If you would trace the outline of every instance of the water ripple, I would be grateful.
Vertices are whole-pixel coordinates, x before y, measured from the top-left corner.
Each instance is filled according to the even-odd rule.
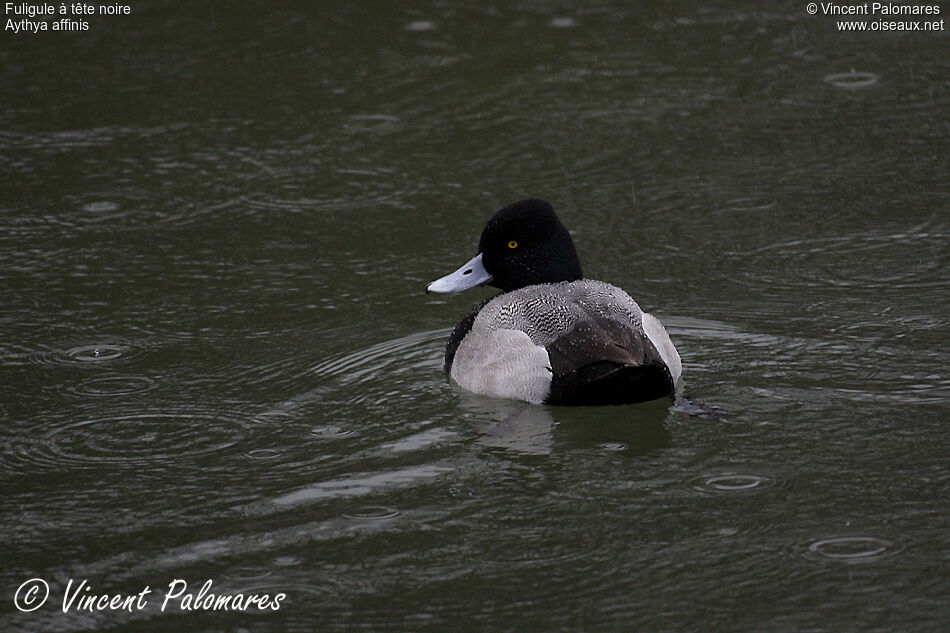
[[[247,425],[243,418],[221,411],[197,411],[191,408],[185,411],[144,412],[82,420],[57,426],[34,438],[13,442],[10,448],[10,457],[3,466],[10,472],[60,471],[65,469],[114,467],[127,468],[156,467],[186,462],[194,458],[230,451],[247,436]]]
[[[348,210],[397,204],[424,186],[404,169],[374,165],[364,165],[357,161],[348,164],[328,165],[305,160],[305,162],[283,167],[272,167],[265,173],[249,176],[241,181],[243,193],[240,202],[246,212],[279,211],[299,213]],[[352,119],[347,125],[350,134],[376,135],[398,131],[399,120],[385,115],[366,115],[365,117]],[[333,183],[329,188],[325,183]]]
[[[774,480],[765,476],[753,474],[720,474],[716,475],[704,475],[696,479],[695,490],[707,493],[743,493],[770,487],[776,484]]]
[[[79,366],[90,366],[102,364],[108,364],[120,360],[127,361],[144,351],[140,345],[124,342],[105,342],[79,345],[65,349],[56,349],[33,352],[29,356],[31,362],[44,365]]]
[[[332,424],[327,424],[325,425],[316,426],[310,429],[310,434],[315,437],[321,439],[337,439],[347,437],[355,432],[351,429],[347,429],[338,425]]]
[[[112,376],[102,376],[85,379],[76,384],[67,386],[63,389],[67,394],[79,397],[107,397],[122,396],[145,392],[155,389],[159,385],[156,381],[146,376],[128,375],[116,375]]]
[[[280,448],[259,448],[250,450],[246,454],[247,457],[255,460],[270,460],[279,458],[284,455],[285,450]]]
[[[899,290],[903,292],[929,293],[945,284],[945,273],[950,262],[945,246],[950,236],[936,228],[930,221],[900,231],[890,232],[877,231],[844,235],[815,237],[780,241],[750,252],[736,253],[743,260],[739,268],[745,272],[736,277],[737,281],[759,288],[763,287],[793,289],[810,288],[829,288],[879,290]]]
[[[441,367],[441,348],[433,343],[442,342],[451,330],[447,328],[415,333],[368,347],[359,351],[325,361],[309,369],[315,375],[343,377],[346,383],[366,381],[383,371],[394,370],[398,372],[416,368],[421,363],[435,367]]]
[[[891,541],[873,536],[839,536],[816,540],[808,545],[803,555],[812,560],[832,560],[846,562],[862,562],[878,560],[886,556],[895,554],[897,550]]]
[[[342,516],[353,519],[364,521],[378,521],[396,518],[404,514],[401,510],[385,506],[363,506],[350,511],[344,512]]]
[[[75,193],[54,201],[39,201],[15,216],[7,216],[0,219],[0,225],[8,235],[26,236],[47,234],[51,231],[127,231],[172,224],[181,225],[215,213],[225,212],[234,205],[232,200],[198,206],[191,200],[184,198],[177,198],[166,193],[158,198],[154,191],[132,188],[113,191]]]
[[[823,80],[830,85],[842,88],[854,89],[867,87],[875,84],[880,80],[880,76],[876,74],[868,72],[858,72],[851,70],[850,72],[829,74]]]

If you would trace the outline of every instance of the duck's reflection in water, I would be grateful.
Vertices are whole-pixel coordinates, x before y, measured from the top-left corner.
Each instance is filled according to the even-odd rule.
[[[460,406],[476,415],[479,420],[480,444],[488,447],[501,448],[517,453],[531,455],[547,455],[551,453],[554,445],[553,432],[555,422],[548,407],[540,406],[518,401],[486,397],[459,390],[461,398]]]
[[[487,447],[498,448],[525,455],[549,455],[556,449],[582,448],[595,446],[635,455],[643,454],[668,447],[671,443],[671,436],[664,423],[670,414],[671,401],[664,399],[637,405],[590,407],[553,407],[481,396],[460,391],[461,406],[479,417],[480,444]]]

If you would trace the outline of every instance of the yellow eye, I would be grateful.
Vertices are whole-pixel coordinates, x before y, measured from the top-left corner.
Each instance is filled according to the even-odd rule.
[[[518,242],[513,240],[508,242],[508,247],[511,249],[517,248],[518,246]]]

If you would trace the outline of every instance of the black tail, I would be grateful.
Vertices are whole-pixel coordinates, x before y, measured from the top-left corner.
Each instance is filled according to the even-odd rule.
[[[545,402],[556,405],[618,405],[644,402],[672,396],[674,390],[673,381],[667,368],[663,365],[651,364],[638,366],[620,365],[607,361],[589,364],[569,373],[552,377],[551,393]]]

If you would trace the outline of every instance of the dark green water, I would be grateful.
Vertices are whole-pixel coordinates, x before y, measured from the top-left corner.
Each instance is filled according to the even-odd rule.
[[[435,2],[411,9],[388,3],[134,3],[132,16],[94,19],[82,33],[0,34],[0,518],[0,629],[14,631],[936,631],[950,619],[950,376],[950,50],[946,33],[838,33],[833,18],[807,15],[804,3],[736,3],[498,3],[471,8]],[[620,285],[665,323],[683,358],[686,392],[724,412],[719,421],[670,412],[667,404],[567,409],[532,407],[465,394],[445,381],[440,356],[448,330],[488,289],[448,297],[423,294],[424,285],[470,258],[484,222],[498,207],[529,195],[549,199],[572,231],[588,276]],[[195,592],[209,578],[216,594],[286,593],[278,611],[183,612],[176,601],[159,610],[167,585],[179,577]],[[110,595],[153,591],[142,611],[61,611],[69,580]],[[50,599],[33,613],[16,610],[13,594],[34,576],[49,583]]]

